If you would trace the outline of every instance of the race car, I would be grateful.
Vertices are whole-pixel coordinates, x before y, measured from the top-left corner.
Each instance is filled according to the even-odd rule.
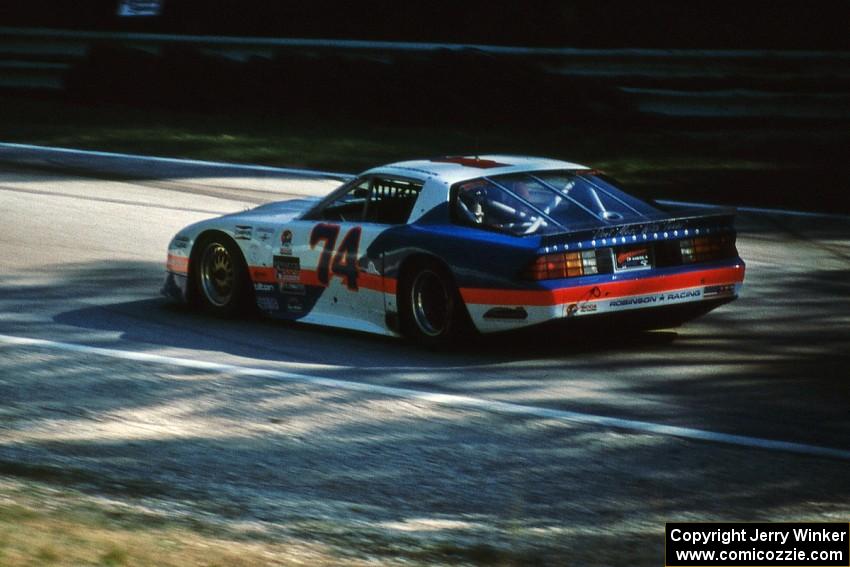
[[[283,201],[193,224],[180,231],[169,244],[163,294],[223,317],[257,309],[273,317],[395,336],[406,336],[425,343],[444,343],[464,332],[490,333],[618,313],[647,315],[651,320],[685,322],[739,296],[746,268],[737,251],[733,210],[668,210],[625,193],[607,176],[585,166],[551,159],[486,154],[406,161],[371,169],[343,184],[324,198],[303,204]]]

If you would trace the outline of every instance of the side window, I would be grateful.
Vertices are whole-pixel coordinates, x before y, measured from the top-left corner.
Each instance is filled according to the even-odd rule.
[[[376,177],[372,179],[371,193],[363,221],[381,224],[404,224],[410,216],[415,203],[422,188],[422,184],[405,180],[389,179]]]
[[[319,220],[324,220],[344,222],[360,222],[363,218],[369,200],[370,184],[370,179],[365,179],[357,183],[340,196],[323,206],[317,214],[310,214],[308,218]]]
[[[379,177],[366,177],[355,181],[331,196],[303,216],[304,220],[320,220],[342,222],[365,222],[383,224],[404,224],[409,218],[423,185],[417,182],[401,179],[391,179]]]

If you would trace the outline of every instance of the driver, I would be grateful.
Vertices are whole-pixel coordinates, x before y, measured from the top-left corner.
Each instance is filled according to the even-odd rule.
[[[510,188],[518,197],[531,204],[538,209],[548,214],[550,210],[559,204],[562,200],[560,196],[555,195],[549,190],[532,180],[522,178],[515,181]]]
[[[517,208],[518,204],[515,199],[509,198],[505,191],[479,180],[461,186],[458,193],[458,208],[466,219],[476,224],[491,226],[501,225],[514,220],[517,215],[523,215]]]
[[[468,219],[476,224],[483,224],[485,215],[483,204],[487,198],[486,188],[483,183],[474,182],[465,185],[460,188],[458,195],[458,204],[461,211]]]
[[[463,218],[475,224],[496,228],[518,234],[525,234],[533,232],[546,224],[545,218],[526,203],[532,203],[536,208],[545,212],[552,203],[553,193],[529,180],[517,180],[505,185],[505,189],[491,184],[484,180],[476,180],[460,186],[457,196],[457,209]]]

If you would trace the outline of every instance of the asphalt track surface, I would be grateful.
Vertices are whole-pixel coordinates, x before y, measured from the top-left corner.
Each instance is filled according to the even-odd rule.
[[[679,329],[649,332],[610,327],[587,334],[535,334],[491,337],[437,353],[394,339],[259,319],[223,321],[190,312],[159,298],[167,242],[184,224],[273,200],[306,198],[331,190],[339,181],[316,175],[174,163],[68,157],[1,149],[0,164],[0,474],[51,479],[55,482],[277,538],[317,542],[347,557],[456,563],[497,558],[539,564],[662,564],[664,521],[778,520],[849,521],[850,510],[850,219],[747,212],[739,215],[739,249],[749,268],[741,299]]]

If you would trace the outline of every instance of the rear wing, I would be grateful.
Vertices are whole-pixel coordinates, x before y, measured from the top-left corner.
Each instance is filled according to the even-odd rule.
[[[598,247],[639,242],[673,240],[687,237],[702,236],[717,234],[735,234],[734,221],[737,211],[733,208],[707,209],[681,209],[669,212],[662,218],[637,221],[587,229],[543,235],[541,245],[544,251],[564,249],[590,249]]]

